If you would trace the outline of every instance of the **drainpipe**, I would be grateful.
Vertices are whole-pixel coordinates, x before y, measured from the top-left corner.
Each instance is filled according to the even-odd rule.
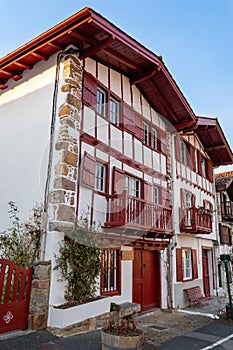
[[[215,278],[216,292],[216,296],[218,296],[218,275],[217,256],[217,250],[219,245],[219,241],[218,236],[219,238],[218,229],[219,231],[218,224],[218,204],[216,192],[215,181],[213,185],[214,198],[215,208],[213,212],[215,219],[215,239],[213,242],[213,255],[214,260],[215,272],[214,276]]]

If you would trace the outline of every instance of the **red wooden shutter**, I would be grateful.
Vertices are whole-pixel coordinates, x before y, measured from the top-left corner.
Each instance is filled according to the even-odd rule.
[[[165,188],[166,187],[161,187],[160,194],[161,194],[160,198],[161,196],[161,205],[165,207],[169,207],[170,205],[170,193],[169,189]]]
[[[95,184],[95,172],[96,162],[95,158],[86,152],[84,154],[83,166],[82,179],[82,183],[83,185],[93,189]]]
[[[211,182],[213,182],[213,165],[212,160],[208,159],[206,159],[206,171],[207,179]]]
[[[196,197],[193,193],[191,196],[191,202],[192,208],[195,208],[196,206]]]
[[[177,282],[181,282],[183,279],[182,261],[182,249],[180,248],[176,248],[176,270],[177,278]]]
[[[147,182],[144,182],[144,199],[148,202],[153,202],[153,185]]]
[[[180,137],[178,134],[176,137],[175,147],[176,149],[176,157],[177,161],[181,161],[181,142]]]
[[[196,169],[196,165],[195,154],[195,150],[196,150],[194,146],[192,145],[189,146],[190,154],[190,166],[191,168],[195,173]]]
[[[133,133],[135,132],[135,112],[130,106],[125,103],[123,103],[123,120],[124,128],[129,131]]]
[[[113,193],[121,194],[123,192],[124,188],[124,173],[123,171],[119,169],[114,166],[113,169]]]
[[[160,148],[161,152],[165,154],[166,156],[168,152],[167,141],[167,135],[166,131],[160,130],[159,132],[160,144]]]
[[[83,102],[96,109],[96,101],[97,85],[97,81],[94,77],[89,74],[85,72],[84,74],[83,89]]]
[[[143,140],[144,138],[144,137],[143,120],[141,115],[137,113],[134,114],[135,119],[134,124],[135,122],[135,130],[134,128],[135,135],[138,139]]]
[[[198,277],[198,271],[197,262],[196,249],[192,249],[192,269],[193,279],[197,279]]]

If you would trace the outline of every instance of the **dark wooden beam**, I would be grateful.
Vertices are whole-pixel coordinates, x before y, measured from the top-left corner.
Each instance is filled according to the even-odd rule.
[[[11,78],[15,81],[17,81],[21,79],[22,77],[22,75],[18,73],[19,74],[16,74]]]
[[[81,52],[80,59],[84,59],[84,58],[92,56],[98,53],[99,51],[107,49],[110,44],[114,41],[114,37],[112,36],[109,37],[99,42],[95,45],[93,45],[89,48]]]
[[[188,121],[174,125],[175,129],[178,131],[183,131],[181,130],[188,131],[195,129],[195,122],[193,121]],[[169,131],[171,131],[170,129]]]
[[[130,76],[130,80],[131,84],[135,85],[136,84],[141,82],[147,79],[152,78],[159,69],[159,66],[156,65],[156,66],[151,67],[142,72],[138,73],[136,73]]]
[[[14,65],[16,65],[24,69],[28,69],[31,70],[33,66],[32,66],[28,64],[23,63],[18,61],[16,61],[15,60]]]
[[[133,62],[129,60],[124,56],[123,56],[115,51],[109,48],[108,47],[105,51],[110,55],[122,63],[131,68],[137,71],[138,72],[142,71],[141,70],[138,65]]]
[[[1,73],[5,75],[10,78],[14,75],[10,72],[4,69],[1,69],[0,72]]]
[[[178,123],[179,121],[177,117],[174,113],[172,109],[169,105],[165,98],[160,91],[153,81],[150,79],[148,83],[149,83],[153,86],[152,87],[158,96],[159,96],[160,100],[161,103],[167,112],[173,119],[175,123]]]
[[[7,86],[5,84],[1,83],[0,84],[0,89],[3,90],[7,88]]]
[[[32,55],[42,60],[47,61],[48,60],[48,56],[42,54],[34,51],[30,53],[32,54],[30,55]]]
[[[63,48],[63,47],[55,42],[48,42],[48,45],[53,47],[58,50],[62,50]]]
[[[91,38],[88,36],[80,33],[75,30],[72,30],[68,32],[68,36],[69,35],[74,38],[80,41],[80,40],[90,44],[91,45],[96,45],[97,43],[97,41],[92,38]]]
[[[223,149],[225,149],[225,145],[223,144],[214,146],[205,147],[205,151],[209,152],[218,150]]]

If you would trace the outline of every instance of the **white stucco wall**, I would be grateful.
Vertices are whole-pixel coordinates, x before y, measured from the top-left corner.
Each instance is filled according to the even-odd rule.
[[[1,124],[0,133],[0,157],[1,161],[0,174],[0,189],[1,193],[0,204],[0,231],[4,230],[8,225],[8,201],[15,201],[20,211],[22,219],[28,218],[29,212],[36,202],[43,202],[47,166],[52,103],[55,75],[56,61],[56,57],[52,56],[47,62],[40,62],[33,67],[33,70],[24,72],[22,79],[17,82],[9,82],[9,88],[0,94],[0,120]]]

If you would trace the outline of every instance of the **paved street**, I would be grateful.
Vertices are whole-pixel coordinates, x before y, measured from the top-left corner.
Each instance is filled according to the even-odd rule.
[[[216,319],[224,308],[226,302],[217,298],[213,299],[191,307],[181,310],[177,310],[171,313],[156,309],[150,312],[140,314],[139,321],[140,327],[143,331],[145,335],[145,350],[207,350],[211,349],[218,350],[222,349],[229,350],[233,350],[233,321],[227,321],[225,316]],[[47,331],[25,332],[18,332],[11,334],[0,335],[0,350],[95,350],[101,350],[100,331],[96,331],[64,337],[59,337]]]

